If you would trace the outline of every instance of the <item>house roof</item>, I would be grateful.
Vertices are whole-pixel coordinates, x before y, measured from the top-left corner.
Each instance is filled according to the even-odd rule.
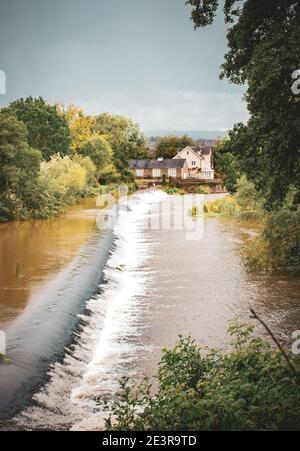
[[[132,160],[129,165],[130,169],[180,169],[184,167],[186,163],[186,160],[180,159],[165,159],[160,161],[158,160],[144,160],[140,159],[142,160]]]
[[[197,153],[198,153],[202,155],[210,155],[212,151],[212,148],[210,147],[200,146],[202,147],[194,147],[193,150]]]
[[[192,152],[197,156],[203,159],[204,159],[200,152],[197,152],[196,149],[198,148],[188,146],[187,147],[178,153],[174,158],[176,159],[181,158],[180,156],[184,151],[188,149],[188,150]]]

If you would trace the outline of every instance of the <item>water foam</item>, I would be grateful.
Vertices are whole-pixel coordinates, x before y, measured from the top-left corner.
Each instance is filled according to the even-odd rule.
[[[142,267],[151,253],[151,243],[147,242],[143,232],[147,219],[150,205],[164,200],[168,195],[160,191],[149,191],[133,195],[128,202],[128,208],[121,209],[114,225],[114,245],[104,274],[106,283],[99,287],[99,293],[88,302],[85,315],[80,315],[81,325],[74,344],[66,352],[63,361],[54,364],[49,372],[50,379],[47,385],[33,396],[34,404],[19,415],[17,422],[23,427],[31,429],[45,429],[98,430],[103,427],[101,407],[99,407],[98,398],[106,399],[111,397],[117,388],[118,379],[123,375],[135,376],[135,363],[140,346],[139,339],[145,307],[142,302],[150,275]]]

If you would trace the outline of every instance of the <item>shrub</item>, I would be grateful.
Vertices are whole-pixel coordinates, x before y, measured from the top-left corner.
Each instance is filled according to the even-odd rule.
[[[182,189],[174,187],[158,186],[158,188],[163,190],[164,191],[169,195],[184,195],[187,193]]]
[[[91,183],[92,175],[94,175],[96,170],[94,165],[88,157],[76,157],[74,160],[67,156],[63,157],[56,155],[51,158],[49,162],[42,162],[40,174],[40,182],[50,197],[53,196],[57,199],[66,204],[73,202],[76,196],[85,196]]]
[[[128,378],[121,379],[119,396],[111,403],[104,403],[105,407],[110,413],[106,421],[106,430],[125,431],[131,430],[139,431],[253,431],[300,430],[300,393],[299,379],[293,374],[279,351],[271,349],[267,342],[253,336],[253,328],[236,324],[228,330],[233,340],[233,350],[227,354],[216,350],[199,348],[191,338],[180,338],[173,350],[163,350],[163,356],[156,376],[159,386],[155,394],[148,379],[136,387],[130,384]],[[299,359],[295,363],[299,369]]]
[[[238,215],[238,219],[241,221],[259,220],[263,218],[265,213],[264,208],[265,199],[262,196],[256,189],[254,184],[247,179],[246,176],[242,176],[239,180],[237,184],[237,188],[236,201],[239,208]]]
[[[264,271],[288,270],[297,272],[300,271],[300,207],[294,210],[290,210],[283,208],[267,215],[264,221],[261,233],[247,244],[246,251],[246,260],[248,265],[251,270]]]
[[[204,210],[206,214],[213,216],[215,215],[219,215],[223,217],[233,217],[237,215],[239,209],[238,205],[234,196],[225,196],[225,197],[211,201],[205,202],[204,206]]]

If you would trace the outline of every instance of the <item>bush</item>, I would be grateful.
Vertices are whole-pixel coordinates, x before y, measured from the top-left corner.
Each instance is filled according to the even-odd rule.
[[[102,185],[106,185],[120,183],[120,182],[122,178],[121,174],[117,171],[116,167],[112,164],[111,164],[107,166],[100,172],[99,179],[99,183]]]
[[[255,185],[251,182],[249,182],[246,176],[242,176],[237,183],[237,188],[236,201],[239,208],[238,211],[238,218],[240,221],[244,221],[259,220],[263,218],[265,213],[264,206],[265,200],[260,193],[256,190]]]
[[[239,209],[238,205],[234,196],[228,196],[212,201],[205,202],[204,207],[204,209],[205,213],[211,216],[219,215],[223,217],[233,217],[237,215]]]
[[[263,208],[264,204],[264,200],[255,188],[253,183],[249,182],[245,176],[242,176],[237,183],[237,193],[233,196],[228,196],[205,203],[205,212],[210,215],[220,215],[224,217],[234,217],[239,221],[243,222],[248,221],[259,220],[263,218],[265,213]]]
[[[280,270],[287,270],[296,272],[300,272],[300,207],[298,206],[296,210],[290,210],[283,208],[267,215],[264,221],[262,230],[260,234],[249,242],[246,247],[246,259],[248,266],[251,270],[262,271],[266,271],[270,272]]]
[[[169,195],[184,195],[187,193],[182,189],[174,187],[158,186],[157,188],[161,189],[167,193]]]
[[[233,349],[230,353],[224,354],[217,350],[199,348],[191,338],[180,338],[173,350],[163,350],[163,355],[156,377],[160,386],[155,394],[147,378],[137,387],[130,385],[128,378],[122,379],[117,399],[111,403],[104,403],[105,408],[111,413],[106,420],[106,430],[125,431],[256,431],[300,430],[300,390],[299,379],[293,374],[279,351],[271,349],[267,342],[253,336],[253,328],[236,324],[228,331],[233,338]],[[295,359],[295,365],[299,368],[300,361]]]
[[[50,197],[53,197],[65,204],[72,203],[77,196],[85,196],[91,186],[92,180],[96,171],[96,168],[88,157],[77,157],[73,159],[67,156],[63,157],[56,155],[51,158],[49,162],[42,162],[40,174],[40,182]]]

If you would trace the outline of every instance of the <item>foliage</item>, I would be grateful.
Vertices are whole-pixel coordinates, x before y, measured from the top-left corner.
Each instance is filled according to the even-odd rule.
[[[267,342],[254,336],[252,327],[235,324],[228,331],[233,340],[231,352],[227,353],[212,349],[200,349],[191,338],[180,338],[173,350],[164,349],[163,354],[156,377],[160,386],[154,394],[151,385],[147,379],[137,387],[130,385],[128,378],[122,379],[120,392],[117,399],[106,407],[110,414],[106,421],[106,429],[118,431],[196,431],[263,431],[298,430],[300,425],[300,400],[299,379],[292,374],[281,353],[270,348]],[[298,368],[300,362],[291,356]]]
[[[122,175],[118,172],[116,168],[113,164],[110,164],[104,168],[103,169],[100,173],[99,176],[99,183],[102,185],[107,185],[121,182],[122,178]]]
[[[236,217],[238,213],[239,209],[236,200],[234,196],[226,196],[222,198],[221,198],[211,201],[206,201],[204,204],[204,211],[207,215],[212,216],[221,215],[219,216],[226,217]]]
[[[62,157],[58,154],[51,157],[50,162],[42,162],[40,174],[40,182],[46,191],[65,204],[72,203],[77,196],[85,196],[87,193],[90,186],[91,180],[94,176],[96,170],[94,165],[88,157],[79,157],[72,159],[68,156]]]
[[[196,218],[200,216],[201,216],[202,210],[200,207],[194,206],[190,209],[189,214],[190,216],[194,218]]]
[[[238,180],[237,185],[237,192],[235,200],[238,206],[238,219],[241,221],[255,220],[259,220],[263,219],[265,214],[264,207],[265,202],[263,197],[261,195],[256,189],[254,183],[248,181],[247,177],[244,175]]]
[[[51,106],[41,97],[34,99],[30,97],[12,102],[8,107],[0,110],[0,222],[16,219],[49,218],[60,213],[63,206],[76,202],[79,197],[98,194],[98,184],[126,183],[135,191],[136,186],[133,174],[128,169],[129,159],[146,156],[145,137],[139,130],[139,126],[126,117],[103,114],[95,118],[84,115],[83,110],[72,105],[65,109],[62,105]]]
[[[65,118],[69,126],[71,135],[71,144],[70,149],[75,153],[81,150],[83,147],[91,138],[95,136],[95,120],[93,117],[84,115],[84,113],[82,109],[72,105],[68,106],[65,110],[63,105],[59,105],[58,107],[61,115]]]
[[[191,138],[186,135],[180,136],[172,135],[168,135],[160,139],[156,147],[156,157],[161,157],[167,159],[171,159],[175,157],[179,151],[183,150],[186,146],[194,146],[195,144]]]
[[[54,154],[59,153],[63,156],[69,154],[71,141],[70,132],[67,121],[59,112],[57,106],[53,106],[47,103],[42,97],[36,98],[29,97],[26,99],[20,99],[11,103],[9,107],[2,110],[6,114],[15,115],[17,119],[25,124],[28,134],[27,138],[30,147],[40,150],[44,159],[49,159]]]
[[[25,218],[29,216],[31,211],[38,208],[37,199],[39,192],[37,183],[41,158],[40,152],[29,147],[27,140],[27,131],[23,123],[19,121],[13,116],[1,113],[0,116],[0,223],[15,218]]]
[[[174,187],[162,186],[158,186],[157,188],[162,190],[166,192],[169,195],[184,195],[186,194],[185,190],[178,188]]]
[[[95,118],[95,132],[105,138],[110,145],[113,151],[113,161],[117,171],[121,174],[123,180],[126,181],[133,180],[132,174],[127,170],[129,161],[132,159],[147,158],[146,141],[145,136],[141,132],[138,125],[128,118],[121,116],[104,113]]]
[[[202,194],[204,195],[209,194],[209,189],[205,186],[202,186],[198,187],[194,187],[190,190],[194,193],[197,194]]]
[[[82,155],[91,159],[97,169],[97,179],[101,175],[103,170],[108,167],[111,163],[113,154],[112,149],[108,142],[104,138],[100,136],[95,136],[86,141],[86,142],[77,152]]]
[[[225,62],[222,67],[221,78],[226,77],[232,82],[239,84],[247,82],[246,100],[251,117],[247,125],[237,124],[230,134],[232,152],[238,159],[241,171],[245,173],[250,181],[254,182],[258,190],[265,194],[268,210],[281,206],[291,185],[300,188],[299,170],[300,166],[300,98],[292,93],[292,73],[299,68],[299,58],[300,36],[299,32],[300,12],[300,2],[296,0],[266,0],[259,2],[251,0],[225,0],[224,10],[226,22],[230,24],[227,35],[229,49],[225,57]],[[217,12],[219,0],[188,0],[186,3],[192,6],[192,18],[196,28],[211,24]]]
[[[221,174],[224,184],[229,193],[235,193],[237,190],[237,183],[240,176],[240,172],[237,157],[232,153],[230,140],[228,138],[219,142],[216,148],[214,153],[215,169]]]
[[[271,212],[265,216],[261,233],[255,238],[250,241],[247,246],[246,251],[247,262],[250,269],[258,271],[268,271],[287,270],[300,272],[300,206],[291,201],[296,194],[295,188],[290,188],[283,207]]]
[[[98,192],[101,194],[106,194],[111,193],[117,197],[118,197],[120,191],[120,187],[123,191],[124,189],[128,191],[128,193],[134,193],[138,188],[136,183],[134,182],[135,183],[119,184],[112,184],[100,186]]]
[[[224,217],[234,217],[239,221],[261,220],[265,217],[264,204],[264,200],[255,188],[255,185],[247,180],[246,176],[242,176],[236,183],[236,187],[237,191],[236,195],[226,196],[210,201],[205,202],[204,208],[206,213],[210,215],[220,215]]]

